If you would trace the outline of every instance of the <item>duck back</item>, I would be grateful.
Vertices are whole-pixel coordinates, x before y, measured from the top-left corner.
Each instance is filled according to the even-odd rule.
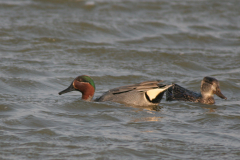
[[[199,102],[201,98],[201,94],[199,93],[194,92],[187,89],[177,84],[173,84],[172,87],[168,88],[166,92],[166,100],[168,101],[172,101],[176,100],[180,101],[184,101]]]

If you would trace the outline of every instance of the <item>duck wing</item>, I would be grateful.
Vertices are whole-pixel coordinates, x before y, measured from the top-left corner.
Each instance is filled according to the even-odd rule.
[[[153,89],[165,86],[166,85],[160,84],[159,83],[163,81],[161,80],[158,80],[154,81],[146,81],[136,84],[124,86],[112,89],[107,92],[111,92],[113,94],[119,94],[129,92],[135,90],[141,92],[145,92],[151,89]]]
[[[119,98],[119,96],[125,94],[123,95],[127,94],[132,91],[139,92],[140,94],[140,92],[144,93],[150,90],[157,89],[160,87],[166,86],[159,83],[163,81],[161,80],[157,80],[155,81],[146,81],[136,84],[123,86],[116,88],[110,90],[102,94],[104,95],[101,96],[94,100],[97,101],[113,101],[113,98],[114,100],[116,96],[118,100]]]

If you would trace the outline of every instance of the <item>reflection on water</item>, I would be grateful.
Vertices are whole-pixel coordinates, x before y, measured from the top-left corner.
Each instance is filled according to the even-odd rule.
[[[158,111],[162,110],[160,109],[163,108],[163,107],[159,105],[145,106],[137,106],[131,105],[127,105],[125,106],[136,108],[137,109],[136,112],[139,112],[140,110],[140,112],[144,110],[153,111]]]
[[[149,122],[160,121],[161,118],[164,118],[162,117],[143,117],[135,119],[134,119],[130,122]]]
[[[211,108],[203,108],[209,110],[206,112],[212,113],[210,112],[215,112],[215,109]]]

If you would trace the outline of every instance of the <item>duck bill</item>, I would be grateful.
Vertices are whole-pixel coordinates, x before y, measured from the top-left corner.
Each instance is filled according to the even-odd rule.
[[[226,100],[228,98],[224,96],[221,92],[220,88],[217,88],[216,93],[217,96],[221,98]]]
[[[73,87],[72,83],[68,88],[58,93],[60,95],[73,91],[77,90]]]

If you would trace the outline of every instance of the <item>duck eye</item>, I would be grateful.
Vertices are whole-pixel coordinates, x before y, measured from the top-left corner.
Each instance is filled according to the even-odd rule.
[[[82,78],[78,78],[76,79],[78,82],[82,82],[83,81]]]
[[[211,80],[207,79],[208,80],[205,80],[206,83],[213,84]]]

